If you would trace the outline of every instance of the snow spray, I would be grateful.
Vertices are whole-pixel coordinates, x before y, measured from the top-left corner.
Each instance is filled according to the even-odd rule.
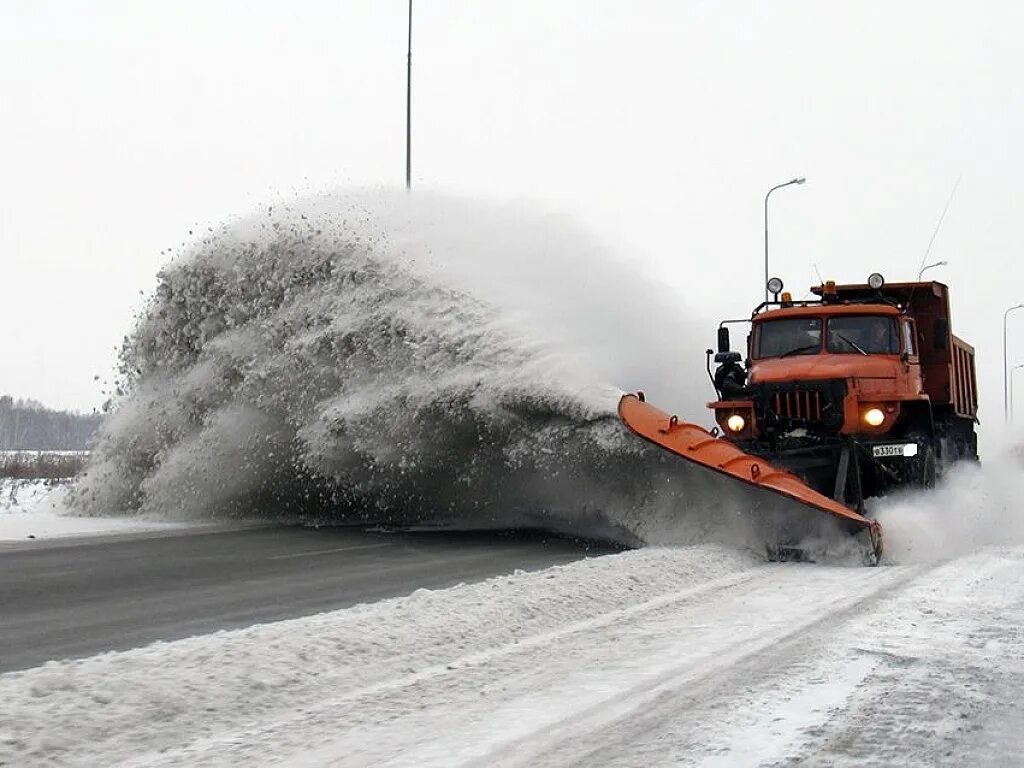
[[[979,548],[1004,545],[1011,546],[1024,544],[1024,516],[1021,512],[1021,500],[1024,494],[1024,441],[1007,434],[990,448],[991,457],[983,456],[983,463],[964,462],[948,469],[935,489],[926,491],[908,491],[871,502],[871,511],[882,524],[886,543],[886,561],[898,563],[929,562],[966,554]]]
[[[163,272],[121,354],[120,395],[102,430],[86,473],[69,500],[76,511],[99,515],[119,511],[183,519],[238,517],[493,527],[538,525],[584,535],[613,535],[629,542],[686,538],[677,520],[688,493],[670,480],[672,459],[625,432],[613,412],[621,391],[641,389],[685,418],[701,418],[705,396],[702,350],[693,323],[669,289],[643,276],[640,268],[614,257],[570,221],[522,203],[486,203],[430,194],[379,192],[313,196],[230,223],[185,249]]]

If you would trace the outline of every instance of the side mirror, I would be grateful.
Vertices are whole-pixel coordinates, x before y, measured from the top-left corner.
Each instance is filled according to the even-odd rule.
[[[938,349],[946,349],[949,344],[949,322],[948,318],[938,318],[934,321],[933,332],[933,339],[934,347]]]
[[[717,334],[718,353],[724,353],[729,352],[731,349],[729,330],[727,326],[719,326]]]

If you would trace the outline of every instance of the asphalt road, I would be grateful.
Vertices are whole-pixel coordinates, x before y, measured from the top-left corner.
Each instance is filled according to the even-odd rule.
[[[0,549],[0,672],[32,667],[52,659],[76,657],[325,611],[410,593],[419,588],[441,588],[518,570],[538,569],[609,551],[592,545],[533,534],[449,533],[386,533],[347,528],[266,527],[39,542]]]

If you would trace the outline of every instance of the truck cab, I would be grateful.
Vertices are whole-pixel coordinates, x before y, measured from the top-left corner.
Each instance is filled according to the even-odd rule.
[[[866,284],[840,285],[830,282],[811,288],[817,299],[795,302],[787,292],[758,306],[750,316],[745,357],[729,349],[728,321],[719,329],[718,369],[712,377],[719,399],[709,404],[723,437],[740,445],[743,450],[781,463],[816,488],[844,501],[850,465],[856,473],[855,502],[896,485],[933,483],[942,463],[977,457],[975,430],[977,407],[973,349],[950,334],[948,288],[939,282],[886,285],[881,275],[873,274]]]

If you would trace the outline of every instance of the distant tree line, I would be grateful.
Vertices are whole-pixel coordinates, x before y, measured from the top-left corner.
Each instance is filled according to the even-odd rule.
[[[0,400],[0,450],[84,450],[90,447],[91,441],[102,419],[102,414],[86,414],[48,409],[40,403],[30,399],[15,399],[9,395],[1,395]]]

